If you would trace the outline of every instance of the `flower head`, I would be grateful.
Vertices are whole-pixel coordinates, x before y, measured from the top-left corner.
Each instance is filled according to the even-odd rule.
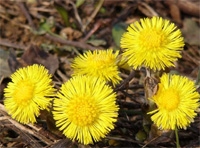
[[[74,73],[73,75],[85,75],[98,77],[104,80],[111,82],[115,85],[116,84],[118,84],[121,79],[119,75],[118,67],[117,64],[117,60],[118,52],[114,53],[113,54],[113,50],[96,50],[92,52],[90,51],[88,51],[82,55],[80,55],[74,59],[74,63],[73,61],[71,68],[72,67],[74,71]]]
[[[137,68],[143,66],[154,70],[158,70],[165,69],[165,67],[167,67],[174,66],[173,62],[177,60],[177,58],[181,58],[180,52],[183,48],[184,44],[183,37],[181,37],[181,33],[179,29],[178,30],[174,23],[171,23],[167,20],[165,20],[159,17],[154,17],[152,18],[140,19],[140,23],[136,22],[130,25],[127,29],[128,32],[124,33],[121,39],[121,47],[125,49],[123,54],[128,58],[128,64],[136,69]]]
[[[62,129],[65,136],[73,140],[77,140],[81,143],[86,145],[92,143],[94,139],[94,141],[98,141],[102,138],[106,136],[110,130],[114,128],[113,124],[116,120],[118,108],[116,104],[116,95],[110,86],[106,85],[106,82],[98,78],[85,76],[75,76],[68,81],[62,85],[60,92],[58,94],[58,99],[54,99],[53,115],[57,125],[61,131]]]
[[[161,77],[161,81],[159,84],[159,88],[157,92],[153,97],[152,100],[156,103],[157,107],[158,108],[153,111],[149,112],[149,114],[153,114],[151,118],[154,123],[159,127],[162,129],[170,129],[174,130],[177,126],[177,128],[182,128],[186,129],[187,126],[192,122],[194,117],[196,116],[196,112],[195,111],[199,106],[199,102],[200,95],[196,90],[194,82],[185,77],[177,75],[173,75],[165,74]]]
[[[34,64],[34,65],[23,68],[18,69],[16,72],[11,75],[12,82],[9,82],[7,88],[4,89],[5,95],[4,93],[5,98],[4,103],[5,107],[10,115],[15,119],[20,122],[25,124],[28,123],[32,123],[36,122],[36,117],[40,115],[39,114],[40,109],[47,109],[51,99],[50,97],[53,96],[54,92],[55,92],[53,86],[52,88],[52,84],[51,75],[48,74],[48,70],[45,69],[45,67],[40,65]]]

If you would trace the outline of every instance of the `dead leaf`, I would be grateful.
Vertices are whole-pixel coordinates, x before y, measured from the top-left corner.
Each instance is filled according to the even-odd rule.
[[[41,64],[45,66],[49,71],[52,74],[54,74],[56,70],[57,70],[59,65],[58,58],[54,55],[48,53],[43,50],[42,51],[39,47],[31,45],[29,49],[25,51],[20,60],[21,64],[23,64],[23,66],[35,64]]]
[[[149,132],[149,136],[146,142],[145,141],[146,145],[147,145],[151,144],[156,145],[160,143],[167,143],[171,141],[173,135],[173,131],[171,130],[159,130],[157,126],[154,124],[152,124],[150,134]]]
[[[82,33],[81,32],[70,27],[68,27],[63,29],[62,29],[60,33],[60,35],[68,40],[72,40],[80,38],[82,35]]]
[[[4,76],[5,77],[9,77],[11,73],[11,71],[9,67],[7,59],[8,59],[9,55],[9,51],[5,50],[4,50],[0,48],[0,78]]]
[[[181,26],[182,26],[181,15],[180,10],[178,6],[176,1],[170,0],[166,1],[165,0],[165,4],[167,4],[168,5],[170,10],[170,14],[173,20],[174,21],[180,25]]]
[[[157,83],[158,83],[156,79],[152,77],[146,77],[144,81],[145,94],[145,98],[147,99],[152,97],[157,91]]]
[[[196,45],[200,46],[200,40],[199,42],[200,36],[200,32],[199,34],[200,27],[198,25],[193,19],[185,18],[183,21],[183,26],[182,31],[184,38],[185,41],[191,45]]]
[[[197,1],[191,0],[178,0],[177,3],[181,11],[187,14],[198,17],[200,16],[200,6],[199,8],[200,1],[198,0]]]
[[[19,67],[20,69],[20,64],[17,59],[15,51],[12,49],[10,49],[9,54],[8,61],[9,67],[12,73],[15,72]]]

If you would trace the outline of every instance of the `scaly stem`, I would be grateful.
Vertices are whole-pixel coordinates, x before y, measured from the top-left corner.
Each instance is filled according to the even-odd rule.
[[[180,148],[179,139],[177,126],[175,129],[176,142],[176,147],[179,148]]]

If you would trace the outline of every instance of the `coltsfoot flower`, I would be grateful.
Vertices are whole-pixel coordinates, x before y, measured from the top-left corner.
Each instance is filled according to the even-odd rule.
[[[148,68],[155,70],[154,71],[163,69],[163,70],[167,67],[174,66],[174,62],[179,58],[181,57],[180,52],[182,49],[183,51],[184,41],[181,32],[175,25],[174,23],[170,23],[170,21],[168,20],[163,19],[160,17],[152,17],[154,18],[149,19],[151,18],[140,19],[140,22],[136,22],[132,24],[127,28],[127,32],[122,35],[121,42],[121,46],[124,50],[123,56],[124,55],[128,60],[128,64],[134,68],[136,69],[142,66],[144,66]]]
[[[61,86],[61,89],[57,96],[59,98],[54,100],[53,111],[53,115],[56,122],[56,126],[62,131],[65,136],[73,140],[77,140],[78,142],[86,145],[88,144],[92,144],[94,139],[95,142],[103,138],[108,134],[110,130],[114,128],[114,122],[116,122],[118,114],[118,107],[116,104],[116,95],[113,91],[111,87],[107,85],[105,81],[98,78],[86,76],[74,76],[69,80]]]
[[[199,103],[200,95],[196,90],[194,82],[190,80],[186,77],[175,75],[163,74],[163,76],[162,76],[159,84],[159,88],[157,92],[152,98],[152,99],[155,103],[157,105],[157,109],[153,111],[149,112],[149,114],[153,114],[151,117],[152,120],[159,128],[164,129],[170,129],[174,130],[176,127],[186,129],[186,128],[193,120],[197,113],[195,112],[199,106]]]
[[[118,60],[117,58],[118,54],[118,52],[113,53],[113,50],[109,49],[111,50],[102,50],[88,51],[86,52],[82,55],[80,55],[74,59],[74,61],[71,66],[74,71],[73,75],[84,75],[98,77],[108,82],[112,82],[113,84],[114,85],[119,83],[121,79],[121,78],[119,75],[120,72],[119,72],[117,64]]]
[[[48,74],[48,70],[44,68],[46,67],[40,65],[34,64],[34,65],[18,69],[16,72],[11,75],[11,78],[12,82],[9,82],[7,86],[8,87],[4,89],[4,94],[5,98],[4,103],[6,109],[11,116],[11,117],[15,119],[19,122],[24,124],[37,122],[36,121],[36,117],[39,116],[41,108],[42,109],[47,109],[50,103],[51,98],[54,94],[55,91],[52,84],[51,76],[52,75]]]

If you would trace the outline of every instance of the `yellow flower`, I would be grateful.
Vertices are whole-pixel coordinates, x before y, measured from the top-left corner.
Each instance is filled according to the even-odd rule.
[[[105,81],[98,78],[86,76],[75,76],[68,81],[62,85],[60,92],[58,94],[58,99],[54,99],[53,115],[57,126],[67,137],[73,140],[77,140],[81,143],[86,145],[91,144],[95,141],[99,141],[100,139],[105,137],[114,126],[113,123],[116,122],[118,107],[116,104],[116,95],[113,91],[111,87],[107,85]]]
[[[115,85],[116,84],[118,84],[121,79],[119,75],[118,67],[117,64],[117,60],[118,52],[113,53],[113,50],[96,50],[92,52],[90,51],[88,51],[82,55],[80,55],[74,59],[74,63],[73,61],[71,68],[72,67],[74,71],[74,73],[73,75],[85,75],[98,77],[104,80],[111,82]]]
[[[54,95],[54,89],[52,85],[51,75],[48,74],[48,70],[45,69],[45,67],[40,65],[34,64],[34,65],[23,68],[18,69],[16,72],[11,75],[12,82],[9,82],[7,88],[4,89],[5,95],[4,93],[5,98],[4,103],[5,107],[10,115],[15,119],[20,122],[25,124],[28,123],[32,123],[36,122],[36,117],[40,115],[39,114],[40,109],[47,109],[51,99],[50,97]]]
[[[157,92],[152,98],[152,100],[156,103],[157,107],[158,108],[153,111],[149,112],[149,114],[153,114],[151,118],[152,120],[159,128],[164,129],[170,129],[174,130],[177,126],[177,128],[182,128],[186,129],[187,126],[192,122],[193,122],[194,117],[198,114],[194,111],[199,107],[199,102],[200,95],[196,90],[194,82],[185,77],[177,75],[173,75],[165,74],[161,77],[161,81],[159,84],[159,88]]]
[[[123,55],[127,57],[128,59],[128,64],[136,69],[139,67],[144,66],[151,69],[155,70],[159,70],[163,69],[164,71],[165,67],[167,67],[174,66],[173,62],[177,60],[177,58],[181,58],[180,52],[183,48],[184,44],[183,38],[179,29],[178,30],[174,23],[171,23],[167,20],[165,20],[159,17],[154,17],[152,18],[140,19],[140,23],[136,22],[130,25],[127,29],[128,32],[124,33],[121,39],[121,46],[124,50],[125,48]]]

